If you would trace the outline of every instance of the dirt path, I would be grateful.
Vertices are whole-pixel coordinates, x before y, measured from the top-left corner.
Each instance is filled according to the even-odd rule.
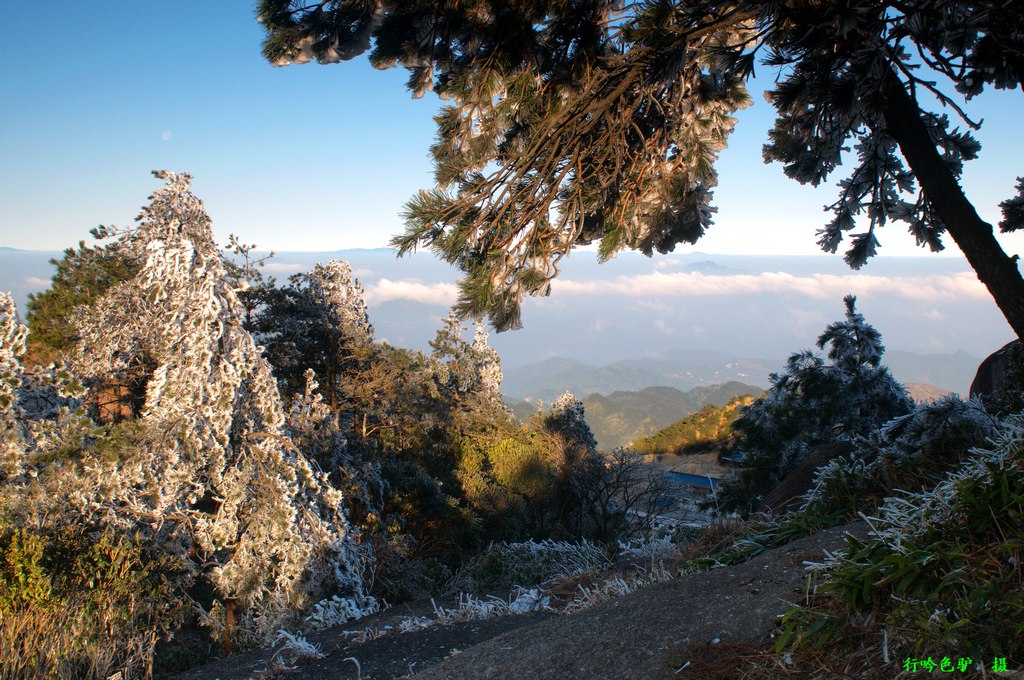
[[[845,545],[844,533],[866,534],[864,526],[860,523],[828,530],[765,553],[744,564],[655,584],[628,595],[569,616],[557,617],[493,639],[446,660],[414,676],[421,679],[456,678],[638,678],[687,677],[675,671],[684,664],[688,643],[705,644],[717,639],[722,643],[762,641],[774,627],[777,616],[804,599],[807,583],[803,561],[821,561],[824,549],[835,549]]]
[[[835,550],[845,545],[844,534],[866,535],[865,527],[858,523],[831,529],[765,553],[744,564],[654,584],[633,593],[570,615],[534,614],[467,623],[403,634],[394,633],[357,645],[337,627],[311,637],[327,656],[286,677],[318,679],[359,678],[353,658],[358,660],[362,680],[409,677],[428,679],[519,678],[687,678],[686,671],[675,672],[686,661],[689,644],[761,642],[768,636],[778,615],[805,598],[807,583],[804,561],[821,561],[824,549]],[[232,657],[179,676],[183,680],[206,680],[256,677],[256,670],[268,667],[272,649]],[[383,627],[411,614],[425,613],[395,608],[363,620],[348,628]]]

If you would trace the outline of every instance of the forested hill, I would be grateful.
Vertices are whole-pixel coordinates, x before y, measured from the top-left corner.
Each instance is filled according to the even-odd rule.
[[[636,452],[649,455],[666,454],[684,454],[701,452],[714,447],[729,446],[732,439],[732,423],[739,415],[740,408],[751,403],[756,395],[750,394],[733,399],[723,406],[715,404],[708,404],[696,412],[671,424],[648,437],[644,437],[634,442],[632,449]]]
[[[724,404],[741,395],[763,393],[762,388],[735,381],[730,381],[723,384],[697,387],[685,392],[675,388],[666,386],[650,387],[636,391],[616,391],[606,396],[594,392],[582,400],[585,408],[585,417],[601,449],[610,449],[626,445],[643,437],[651,435],[672,423],[697,411],[707,404]],[[513,412],[521,420],[527,419],[537,410],[537,406],[528,402],[519,402],[512,405]]]

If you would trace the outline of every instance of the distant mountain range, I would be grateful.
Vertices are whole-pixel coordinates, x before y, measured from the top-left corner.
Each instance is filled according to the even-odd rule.
[[[732,381],[745,383],[758,393],[762,392],[768,384],[769,373],[782,369],[783,362],[748,358],[734,358],[722,353],[697,350],[675,350],[667,357],[628,359],[601,366],[590,365],[571,358],[553,357],[525,366],[505,370],[502,391],[508,397],[519,400],[552,402],[566,390],[578,396],[594,394],[607,395],[619,391],[635,391],[653,387],[669,387],[679,391],[687,391],[700,386],[718,385]]]
[[[652,387],[670,387],[682,391],[734,381],[755,387],[754,392],[759,394],[769,386],[769,373],[781,371],[784,360],[732,357],[724,353],[706,350],[677,349],[659,357],[624,360],[605,365],[591,365],[572,358],[554,357],[504,371],[503,393],[512,400],[542,401],[549,404],[567,390],[578,396],[594,394],[607,395],[619,391],[636,391]],[[967,393],[981,359],[960,351],[950,354],[920,355],[904,351],[888,351],[883,360],[897,379],[907,385],[914,384],[917,398],[932,398],[948,392]]]

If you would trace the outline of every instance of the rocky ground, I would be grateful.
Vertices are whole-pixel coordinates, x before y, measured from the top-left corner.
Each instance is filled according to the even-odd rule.
[[[710,645],[724,650],[739,644],[764,642],[773,636],[778,617],[795,603],[804,601],[809,584],[804,562],[821,560],[825,551],[843,547],[847,531],[863,537],[867,531],[861,522],[831,529],[764,553],[746,563],[702,573],[695,573],[658,583],[571,614],[540,612],[437,627],[406,633],[393,632],[402,618],[427,615],[433,610],[430,602],[393,608],[346,626],[333,628],[309,637],[309,641],[319,646],[324,658],[294,665],[294,672],[270,673],[273,657],[288,658],[276,648],[232,656],[178,676],[179,680],[204,680],[263,677],[387,679],[391,678],[659,678],[712,677],[701,667]],[[372,631],[359,637],[353,631]],[[393,629],[378,636],[389,625]]]

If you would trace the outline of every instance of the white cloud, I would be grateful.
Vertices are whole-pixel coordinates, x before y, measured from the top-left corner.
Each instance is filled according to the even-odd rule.
[[[25,283],[31,286],[36,287],[42,287],[47,288],[51,283],[49,279],[33,276],[26,276],[24,279]]]
[[[297,273],[305,270],[306,266],[301,264],[295,263],[271,262],[264,265],[264,269],[270,272],[281,273]]]
[[[401,299],[428,304],[451,306],[457,298],[458,289],[456,285],[451,283],[434,283],[426,284],[414,281],[397,281],[383,278],[367,287],[365,297],[367,302],[371,304]]]
[[[694,297],[765,294],[780,295],[800,295],[817,299],[829,299],[849,293],[897,295],[913,301],[932,301],[936,299],[988,298],[988,293],[972,272],[943,275],[897,277],[853,274],[845,275],[814,274],[806,276],[798,276],[781,272],[770,272],[724,276],[710,276],[693,272],[679,272],[673,273],[655,272],[649,274],[622,276],[610,281],[592,280],[588,281],[566,280],[553,282],[553,294],[558,295],[607,295],[612,294],[644,298],[655,296]]]
[[[930,309],[922,312],[922,316],[929,320],[934,321],[941,321],[947,319],[947,315],[936,309]]]

